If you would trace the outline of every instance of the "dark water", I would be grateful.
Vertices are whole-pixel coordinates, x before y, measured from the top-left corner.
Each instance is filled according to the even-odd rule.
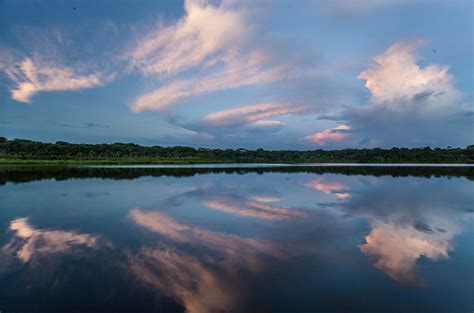
[[[474,305],[474,168],[394,168],[338,167],[310,168],[301,166],[289,168],[153,168],[0,168],[0,309],[1,313],[20,312],[369,312],[473,312]]]

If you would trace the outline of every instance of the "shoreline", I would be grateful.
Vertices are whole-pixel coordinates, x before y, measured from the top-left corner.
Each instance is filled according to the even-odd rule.
[[[47,160],[25,159],[0,159],[0,166],[62,166],[85,167],[125,168],[155,168],[194,167],[205,168],[209,167],[214,168],[263,167],[344,167],[474,167],[474,163],[434,163],[430,162],[424,163],[413,162],[395,163],[391,162],[383,163],[340,162],[321,162],[297,163],[245,162],[240,163],[229,161],[203,160],[188,160],[184,159],[178,160],[161,160],[139,159],[131,160],[127,159],[105,160]]]

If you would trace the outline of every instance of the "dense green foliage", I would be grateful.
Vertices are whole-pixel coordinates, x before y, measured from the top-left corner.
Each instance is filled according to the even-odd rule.
[[[212,149],[184,147],[180,146],[170,147],[153,146],[147,147],[129,143],[99,144],[71,144],[66,142],[46,143],[20,139],[10,140],[0,137],[0,158],[2,163],[29,162],[65,161],[81,163],[215,163],[318,163],[322,162],[331,163],[474,163],[474,146],[472,145],[464,149],[459,148],[433,149],[429,147],[408,149],[404,148],[380,149],[382,148],[365,149],[319,150],[301,151],[289,150],[271,151],[260,149],[255,150],[239,149]]]

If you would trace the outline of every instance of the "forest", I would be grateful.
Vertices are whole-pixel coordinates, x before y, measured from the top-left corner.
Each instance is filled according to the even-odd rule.
[[[474,163],[474,144],[463,148],[433,148],[429,147],[417,148],[395,148],[388,149],[376,148],[328,150],[319,149],[302,151],[296,150],[280,150],[276,151],[260,149],[253,150],[243,149],[220,149],[196,148],[181,146],[166,147],[158,146],[141,146],[137,144],[129,143],[95,144],[74,144],[62,141],[58,141],[54,143],[46,143],[21,139],[9,140],[0,136],[0,163],[6,164],[27,163],[83,163],[106,164],[166,163],[175,164],[204,163],[447,163]]]

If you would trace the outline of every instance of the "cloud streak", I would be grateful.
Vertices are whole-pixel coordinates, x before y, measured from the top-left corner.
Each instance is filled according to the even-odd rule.
[[[245,123],[262,121],[266,118],[304,112],[308,108],[301,106],[295,106],[279,103],[270,102],[268,103],[264,103],[247,106],[216,112],[209,114],[204,117],[204,121],[209,123],[221,125],[243,124]]]
[[[81,74],[79,70],[68,67],[55,64],[48,64],[30,58],[26,58],[21,61],[3,69],[9,79],[14,83],[14,87],[10,89],[12,99],[21,102],[29,103],[34,95],[41,92],[76,90],[86,89],[103,85],[111,77],[107,77],[98,72],[87,74]]]
[[[240,200],[228,197],[213,197],[204,199],[203,203],[209,208],[231,214],[261,219],[271,221],[280,221],[298,217],[300,218],[308,216],[305,213],[299,210],[271,205],[267,204],[270,198],[257,197],[253,199]]]

